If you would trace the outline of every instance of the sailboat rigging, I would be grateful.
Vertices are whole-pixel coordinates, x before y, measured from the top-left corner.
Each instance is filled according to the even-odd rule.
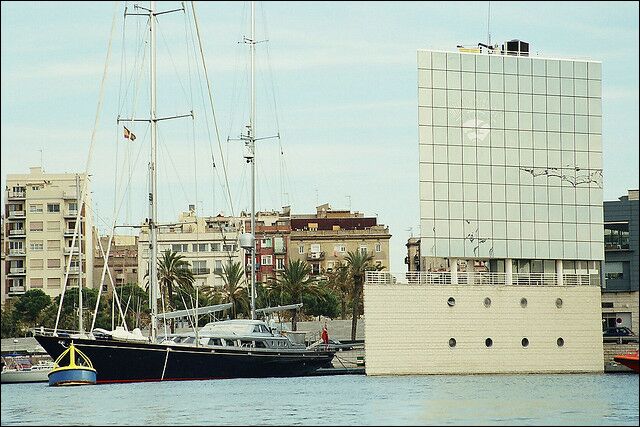
[[[117,123],[143,121],[150,123],[151,148],[149,166],[149,216],[145,224],[149,233],[149,265],[151,313],[150,333],[148,337],[137,334],[92,329],[88,336],[82,333],[84,324],[80,323],[80,333],[58,333],[56,329],[51,333],[43,329],[36,331],[35,338],[54,360],[72,344],[88,356],[96,370],[98,383],[181,380],[247,377],[285,377],[306,375],[330,365],[336,351],[325,347],[305,346],[277,333],[261,320],[256,320],[255,293],[256,266],[255,173],[255,102],[255,4],[251,8],[251,37],[245,39],[251,50],[251,112],[246,134],[240,138],[245,141],[245,160],[251,164],[251,232],[240,235],[240,245],[250,252],[251,278],[251,319],[238,319],[209,323],[199,330],[196,322],[193,332],[158,337],[158,319],[176,317],[193,314],[189,309],[179,312],[158,314],[159,291],[157,266],[158,252],[157,143],[158,121],[194,116],[194,112],[162,118],[157,114],[156,71],[157,64],[156,49],[157,17],[162,14],[185,10],[184,5],[179,9],[158,12],[152,0],[148,8],[136,6],[141,12],[130,13],[125,10],[125,15],[148,16],[150,56],[150,92],[149,117],[144,119],[133,118],[119,119]],[[231,303],[194,310],[194,314],[219,311],[229,308]],[[192,9],[194,20],[196,9]]]

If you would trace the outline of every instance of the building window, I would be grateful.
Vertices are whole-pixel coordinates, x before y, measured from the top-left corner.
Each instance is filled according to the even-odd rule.
[[[605,276],[606,280],[618,280],[624,278],[624,273],[623,262],[605,262]]]
[[[359,250],[361,254],[362,255],[366,255],[367,253],[367,246],[363,245],[361,245],[359,249]]]
[[[32,221],[29,223],[29,227],[30,231],[34,232],[38,232],[43,231],[43,222],[41,221]]]
[[[346,252],[346,245],[342,244],[339,244],[334,246],[334,251],[337,252],[342,253]]]
[[[310,252],[313,253],[317,253],[321,251],[321,247],[320,244],[311,244],[310,247]]]
[[[208,244],[204,243],[199,243],[201,244],[192,244],[192,252],[206,252],[208,248]]]
[[[381,244],[382,243],[376,243],[375,246],[375,252],[380,252],[382,251]]]
[[[47,249],[50,250],[59,250],[60,248],[60,241],[58,240],[48,240],[47,243]]]
[[[60,221],[48,221],[47,224],[47,231],[60,231]]]
[[[311,274],[320,274],[320,267],[319,263],[312,263],[311,265],[312,269]]]
[[[30,278],[30,283],[29,283],[31,288],[42,288],[43,286],[43,278]]]
[[[223,251],[228,252],[235,252],[236,250],[236,245],[234,244],[223,244]]]
[[[50,213],[59,213],[60,211],[60,204],[58,203],[51,203],[47,204],[47,211]]]
[[[604,242],[605,250],[610,250],[629,249],[629,226],[628,222],[617,222],[613,223],[604,223]]]
[[[33,269],[42,269],[44,265],[43,260],[44,259],[32,259],[28,262],[30,263],[30,268]]]
[[[285,266],[285,259],[283,258],[276,258],[276,268],[279,270],[284,270]]]
[[[37,191],[40,190],[41,187],[39,186],[33,186],[31,187],[33,191]]]
[[[47,281],[47,287],[50,288],[59,288],[61,283],[61,279],[59,278],[48,278]]]
[[[304,246],[300,245],[302,246],[299,246],[298,251],[299,254],[304,254]]]
[[[60,268],[61,264],[60,259],[58,258],[56,259],[48,259],[47,262],[47,267],[50,268]]]
[[[270,255],[262,255],[261,258],[261,265],[265,265],[270,266],[272,265],[272,256]]]
[[[214,273],[222,273],[223,271],[223,267],[222,260],[215,260],[214,267]]]
[[[77,202],[70,202],[68,206],[68,208],[70,212],[76,211],[77,213],[78,207]]]
[[[30,244],[30,250],[33,251],[42,251],[44,248],[43,241],[31,241]]]
[[[220,252],[221,250],[221,243],[217,242],[215,243],[211,243],[211,251],[214,252]]]
[[[43,205],[41,204],[31,204],[29,210],[30,213],[42,213],[43,211]]]
[[[264,248],[271,248],[272,246],[272,239],[270,238],[263,238],[265,239],[261,239],[261,247]]]
[[[188,244],[171,244],[172,252],[188,252]]]
[[[192,261],[192,270],[193,274],[205,274],[209,272],[206,269],[206,260],[196,260]]]

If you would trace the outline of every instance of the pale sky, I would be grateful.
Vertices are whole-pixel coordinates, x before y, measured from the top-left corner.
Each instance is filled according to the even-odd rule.
[[[390,270],[405,271],[406,238],[419,235],[417,87],[417,49],[455,50],[458,44],[470,46],[488,42],[487,16],[490,2],[260,2],[257,7],[257,39],[269,42],[257,44],[257,137],[267,137],[280,132],[284,157],[280,157],[277,139],[258,142],[258,210],[276,210],[289,203],[294,214],[313,213],[317,205],[328,202],[335,209],[353,209],[374,217],[391,229]],[[113,2],[1,2],[1,164],[3,189],[7,174],[24,173],[41,162],[48,173],[85,171],[114,10]],[[604,200],[614,200],[638,185],[638,11],[638,2],[492,2],[489,28],[492,44],[516,38],[529,42],[533,56],[590,59],[603,62],[603,97]],[[218,124],[226,158],[235,213],[249,209],[248,168],[242,158],[241,143],[227,140],[238,136],[247,120],[247,47],[239,42],[248,32],[248,2],[211,2],[196,4]],[[125,170],[125,153],[133,159],[141,153],[132,175],[131,197],[126,197],[118,222],[138,223],[147,217],[146,165],[150,156],[143,123],[131,126],[138,137],[134,145],[122,140],[122,126],[115,125],[121,76],[122,19],[117,21],[102,113],[90,167],[96,223],[105,233],[114,211],[114,172]],[[196,199],[200,215],[230,213],[218,180],[212,182],[210,144],[206,134],[193,129],[188,118],[181,124],[168,124],[161,132],[159,153],[159,220],[172,221]],[[185,40],[184,14],[161,15],[158,51],[160,115],[184,114],[193,108],[198,119],[206,113],[201,101],[190,102],[189,80],[173,79],[181,70],[196,69],[184,52],[174,48],[173,36]],[[148,109],[146,75],[142,78],[136,113],[140,118]],[[144,25],[144,18],[129,17],[126,27],[134,32],[137,24]],[[223,173],[216,138],[210,139],[218,168]],[[158,10],[180,8],[179,2],[158,2]],[[117,15],[121,19],[124,5],[118,2]],[[135,48],[128,45],[127,53],[131,59]]]

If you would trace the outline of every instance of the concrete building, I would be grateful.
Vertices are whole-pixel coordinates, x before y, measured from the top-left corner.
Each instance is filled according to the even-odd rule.
[[[421,273],[368,274],[365,291],[367,374],[420,373],[601,372],[603,368],[600,308],[601,264],[604,258],[602,197],[601,62],[529,56],[529,43],[514,40],[490,48],[462,48],[457,52],[418,50],[418,106],[420,159]],[[448,271],[428,271],[429,259],[445,258]],[[410,337],[397,331],[411,331]]]
[[[158,257],[160,258],[163,251],[169,249],[182,255],[186,261],[190,263],[196,282],[197,286],[218,287],[223,286],[223,280],[214,273],[222,272],[223,264],[230,262],[243,262],[244,256],[238,244],[238,237],[242,230],[243,218],[235,217],[227,217],[220,215],[213,217],[197,217],[192,204],[188,212],[182,212],[175,224],[158,227]],[[138,283],[144,287],[148,280],[145,276],[148,270],[149,254],[149,238],[148,227],[142,226],[138,241]]]
[[[639,273],[640,233],[640,201],[638,195],[638,190],[629,190],[627,195],[620,197],[618,201],[604,201],[604,217],[605,285],[602,290],[602,307],[603,327],[626,326],[638,334],[639,328],[638,318],[639,292],[638,285],[640,280]]]
[[[290,209],[287,205],[281,212],[273,211],[268,212],[266,211],[256,213],[256,245],[257,259],[256,281],[262,283],[267,283],[269,280],[274,279],[283,271],[289,260],[288,252],[291,227],[291,218]],[[251,271],[250,266],[249,253],[245,254],[245,273],[249,276]],[[251,221],[248,214],[242,213],[245,218],[245,230],[251,232]]]
[[[407,264],[407,271],[421,271],[420,258],[420,238],[410,237],[406,243],[407,251],[407,255],[405,258],[405,264]]]
[[[127,284],[138,283],[138,236],[124,235],[114,235],[112,239],[111,247],[109,252],[108,267],[114,282],[115,286],[122,286]],[[100,284],[104,267],[104,259],[100,247],[95,238],[94,251],[94,275],[96,288]],[[111,283],[109,278],[109,274],[106,269],[103,284],[103,292],[111,292]],[[107,252],[110,236],[99,236],[102,247],[102,251]]]
[[[336,267],[345,263],[345,258],[349,252],[359,251],[368,253],[373,255],[373,263],[388,269],[389,265],[389,241],[391,237],[388,227],[377,223],[377,217],[366,217],[360,212],[351,212],[347,210],[332,210],[328,203],[317,207],[317,214],[292,215],[289,253],[289,257],[293,260],[300,259],[307,261],[311,265],[313,274],[321,274],[332,271]]]
[[[77,186],[81,192],[86,175],[73,173],[51,174],[46,173],[39,167],[33,167],[29,174],[7,174],[7,187],[5,191],[5,231],[8,249],[5,268],[7,275],[2,288],[3,299],[20,295],[31,289],[41,289],[53,298],[62,293],[69,257],[72,256],[67,283],[67,287],[78,286],[81,274],[84,285],[93,286],[93,271],[92,234],[93,224],[92,217],[90,183],[87,184],[85,203],[80,213],[80,222],[82,262],[78,259],[77,248],[71,248],[78,214],[78,195]]]

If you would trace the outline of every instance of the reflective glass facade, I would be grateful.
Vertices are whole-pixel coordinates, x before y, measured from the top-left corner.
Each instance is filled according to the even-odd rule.
[[[601,63],[591,61],[420,50],[418,54],[418,68],[421,228],[421,254],[428,257],[599,260],[604,258],[603,240]]]

